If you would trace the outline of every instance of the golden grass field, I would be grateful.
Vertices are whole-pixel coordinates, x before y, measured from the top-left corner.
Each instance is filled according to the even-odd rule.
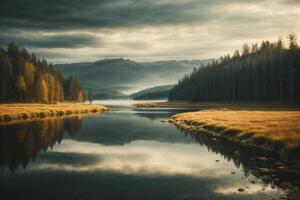
[[[92,105],[80,103],[68,103],[46,104],[24,103],[14,103],[10,104],[0,104],[0,121],[24,120],[32,118],[40,117],[55,116],[59,116],[75,114],[85,113],[94,112],[92,113],[99,112],[103,112],[109,110],[105,107],[100,105],[96,105],[92,104]]]
[[[169,107],[178,108],[197,108],[201,109],[216,108],[228,108],[234,110],[258,110],[263,111],[263,110],[267,111],[272,110],[276,111],[279,110],[300,110],[300,104],[284,104],[276,102],[267,102],[269,103],[261,102],[255,102],[257,103],[249,102],[196,102],[174,101],[166,101],[164,102],[154,102],[138,103],[134,105],[137,107],[146,107],[144,108],[150,107],[171,108]]]
[[[300,147],[300,110],[269,110],[258,111],[254,110],[243,110],[221,109],[209,109],[205,110],[178,114],[172,117],[170,121],[175,123],[180,128],[186,129],[206,127],[213,128],[225,134],[234,132],[238,134],[233,137],[240,137],[244,135],[251,135],[251,138],[261,138],[277,142],[282,142],[291,148]]]

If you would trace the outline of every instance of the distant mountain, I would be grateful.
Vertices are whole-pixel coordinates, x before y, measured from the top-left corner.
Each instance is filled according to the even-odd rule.
[[[131,98],[135,100],[153,100],[164,99],[168,99],[170,91],[175,85],[163,85],[165,86],[160,86],[148,88],[140,91],[136,93],[130,95],[130,99]]]
[[[93,95],[95,99],[125,99],[129,98],[128,95],[125,94],[119,91],[113,89],[103,88],[97,88],[97,90],[94,90],[94,94]]]
[[[137,62],[127,59],[119,58],[121,59],[105,59],[90,63],[59,64],[55,65],[65,76],[74,75],[78,77],[85,89],[93,89],[95,93],[105,95],[108,91],[112,91],[109,93],[120,93],[129,94],[146,88],[164,85],[168,85],[177,83],[178,79],[186,74],[188,74],[192,71],[194,67],[198,67],[202,64],[207,64],[210,60],[186,60],[178,61],[174,60],[150,62]]]

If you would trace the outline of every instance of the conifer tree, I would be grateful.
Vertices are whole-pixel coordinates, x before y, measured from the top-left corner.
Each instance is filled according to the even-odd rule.
[[[296,35],[290,34],[288,37],[288,48],[285,49],[284,42],[280,37],[278,41],[273,42],[267,41],[263,41],[260,46],[253,44],[251,51],[248,44],[243,45],[242,50],[242,56],[239,55],[239,51],[235,51],[232,57],[226,55],[218,60],[215,60],[205,66],[200,67],[195,71],[179,80],[178,84],[171,90],[169,100],[209,101],[267,101],[290,102],[300,101],[300,48],[298,47]]]
[[[3,49],[0,49],[0,86],[0,97],[1,95],[0,99],[2,100],[6,100],[8,91],[10,88],[10,79],[12,76],[12,65],[10,59],[6,53]]]
[[[89,90],[88,93],[88,100],[90,104],[92,103],[93,99],[93,94],[91,90]]]

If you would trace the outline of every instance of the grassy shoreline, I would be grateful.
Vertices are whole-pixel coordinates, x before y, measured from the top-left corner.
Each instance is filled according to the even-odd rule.
[[[299,110],[300,112],[300,102],[292,104],[276,102],[272,102],[268,103],[264,102],[254,102],[256,103],[250,102],[197,102],[175,101],[167,101],[165,102],[153,102],[141,103],[135,104],[136,107],[147,108],[155,107],[156,109],[157,107],[164,108],[187,108],[204,109],[208,109],[212,108],[221,109],[223,108],[235,110],[275,110],[273,111],[280,110]]]
[[[210,109],[194,112],[183,113],[172,116],[170,122],[174,123],[178,127],[187,131],[203,132],[204,131],[214,136],[224,138],[242,143],[246,145],[257,146],[264,148],[272,148],[276,146],[283,146],[291,149],[300,147],[300,111],[248,111],[236,110],[220,109],[222,110],[214,109]]]
[[[289,149],[300,149],[300,108],[298,104],[282,104],[274,102],[272,103],[266,103],[236,102],[238,103],[224,102],[194,103],[186,102],[161,102],[157,103],[136,104],[137,107],[161,107],[184,108],[193,108],[200,111],[182,113],[172,116],[169,122],[174,124],[180,129],[189,132],[201,134],[206,134],[212,137],[237,142],[243,145],[257,147],[268,150]]]
[[[43,118],[51,116],[62,116],[76,114],[92,113],[103,112],[110,110],[102,105],[92,105],[80,103],[68,103],[46,104],[24,103],[11,103],[9,104],[0,104],[0,122],[7,122],[15,120],[26,120],[36,118]]]

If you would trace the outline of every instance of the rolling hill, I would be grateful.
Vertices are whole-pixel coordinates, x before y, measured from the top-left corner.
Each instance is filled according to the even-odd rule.
[[[167,99],[169,95],[170,91],[174,86],[175,85],[165,85],[163,86],[158,86],[145,89],[130,95],[130,99],[131,98],[135,100],[154,100]]]
[[[173,60],[167,61],[145,62],[137,62],[127,59],[120,58],[118,59],[106,59],[93,62],[66,64],[58,64],[54,66],[63,73],[64,76],[74,75],[78,77],[85,89],[92,89],[97,96],[109,96],[109,98],[113,98],[114,94],[125,97],[130,94],[147,88],[164,85],[169,85],[177,83],[178,79],[186,74],[188,74],[192,71],[194,67],[198,67],[202,64],[206,64],[210,60],[185,60],[179,61]]]

